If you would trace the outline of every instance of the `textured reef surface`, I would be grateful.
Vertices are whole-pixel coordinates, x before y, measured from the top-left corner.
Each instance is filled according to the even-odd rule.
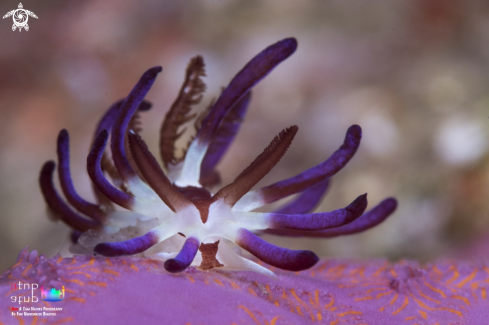
[[[312,269],[293,273],[267,266],[278,276],[270,277],[254,272],[244,271],[238,272],[202,271],[192,267],[181,273],[174,274],[164,271],[163,262],[145,258],[127,257],[106,258],[82,255],[71,258],[37,256],[38,252],[25,249],[21,253],[16,264],[0,276],[0,324],[242,324],[280,325],[285,324],[368,324],[373,325],[420,324],[486,324],[489,317],[489,260],[470,261],[440,260],[424,266],[410,260],[392,264],[384,260],[361,261],[333,259],[319,261]],[[44,301],[16,303],[11,302],[12,297],[25,297],[27,301],[33,294],[40,298],[40,290],[10,289],[18,282],[31,284],[36,283],[45,287],[65,287],[65,300],[57,302]],[[12,307],[62,307],[55,316],[15,316],[11,314]]]

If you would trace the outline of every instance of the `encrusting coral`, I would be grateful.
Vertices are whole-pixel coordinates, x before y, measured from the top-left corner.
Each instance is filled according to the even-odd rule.
[[[441,260],[421,267],[418,262],[407,261],[391,264],[384,260],[357,261],[353,260],[322,260],[308,270],[294,273],[271,268],[278,277],[270,277],[254,272],[237,271],[233,272],[202,272],[191,266],[185,272],[170,274],[164,270],[162,261],[136,257],[117,257],[109,258],[85,255],[68,258],[38,256],[37,252],[25,249],[20,254],[16,264],[0,276],[0,293],[1,299],[0,324],[16,325],[25,324],[155,324],[210,324],[223,325],[242,324],[283,325],[319,324],[334,325],[338,324],[357,325],[362,324],[377,325],[454,324],[479,325],[486,324],[489,314],[489,264],[485,261],[467,261]],[[40,290],[16,289],[12,287],[19,282],[60,289],[64,286],[65,296],[63,301],[51,302],[41,300]],[[11,307],[24,308],[20,314],[11,315]],[[41,316],[36,313],[53,313],[53,307],[57,316]]]
[[[150,109],[152,105],[143,99],[162,68],[152,68],[145,73],[126,99],[118,101],[106,112],[96,129],[92,148],[87,159],[87,171],[94,185],[97,204],[87,202],[76,193],[70,174],[69,137],[67,130],[60,131],[57,144],[59,180],[65,197],[75,211],[61,198],[53,184],[54,162],[50,161],[43,166],[40,177],[41,192],[54,215],[72,228],[72,252],[82,254],[63,259],[60,255],[49,258],[24,248],[15,265],[0,276],[0,295],[10,302],[0,304],[0,324],[137,324],[264,324],[268,325],[297,324],[449,324],[485,324],[489,316],[489,265],[486,260],[463,261],[441,260],[424,266],[408,261],[391,264],[384,260],[320,260],[313,252],[288,250],[271,245],[257,236],[264,233],[286,236],[332,237],[364,231],[382,222],[395,210],[397,203],[392,197],[386,199],[366,213],[366,195],[359,196],[346,208],[324,213],[311,213],[326,192],[330,178],[345,166],[355,153],[360,143],[362,129],[355,125],[348,129],[343,144],[325,161],[293,177],[256,190],[251,188],[270,171],[286,152],[297,130],[297,125],[284,129],[256,159],[230,184],[211,194],[221,178],[215,168],[237,133],[251,99],[251,88],[297,48],[296,39],[288,38],[268,47],[254,58],[237,74],[215,102],[199,117],[191,108],[202,100],[204,64],[200,55],[191,60],[180,93],[163,121],[160,136],[161,157],[166,169],[165,173],[138,134],[138,113]],[[183,133],[182,126],[195,119],[196,134],[183,157],[175,157],[176,141]],[[41,299],[40,286],[64,289],[61,301],[51,302]],[[269,214],[250,211],[294,194],[295,198]],[[256,256],[249,259],[243,258],[234,243]],[[105,149],[110,134],[110,151]]]
[[[69,166],[69,138],[66,130],[61,131],[58,140],[58,173],[63,192],[67,200],[78,212],[73,211],[56,192],[52,179],[56,164],[50,160],[43,166],[40,178],[41,189],[48,205],[57,217],[74,229],[73,239],[78,242],[77,252],[93,252],[106,256],[118,256],[140,254],[165,260],[165,269],[173,273],[182,271],[192,265],[205,269],[219,267],[228,269],[251,270],[273,276],[269,270],[241,256],[228,243],[233,242],[266,263],[284,270],[299,271],[317,264],[318,258],[312,251],[295,251],[274,246],[264,241],[252,232],[267,232],[279,235],[329,237],[359,232],[379,224],[395,210],[397,202],[389,197],[364,215],[367,204],[366,194],[358,196],[348,207],[329,212],[311,213],[323,196],[328,186],[328,179],[344,167],[356,152],[361,140],[361,128],[354,124],[347,131],[344,143],[325,161],[293,177],[259,189],[251,190],[279,161],[287,150],[298,130],[297,126],[288,127],[278,134],[258,157],[230,184],[212,194],[212,190],[221,180],[215,168],[237,133],[250,101],[252,87],[297,49],[297,40],[288,38],[269,46],[251,60],[232,80],[215,102],[199,116],[192,112],[192,107],[201,101],[205,86],[201,78],[205,75],[203,58],[199,56],[192,59],[187,68],[184,82],[177,98],[163,121],[160,136],[161,157],[166,168],[164,172],[138,133],[138,113],[152,106],[143,100],[162,68],[156,67],[147,70],[127,97],[110,107],[97,127],[95,139],[87,160],[87,170],[95,188],[98,204],[88,203],[77,194],[72,183]],[[185,130],[181,130],[182,125],[195,119],[196,134],[182,158],[175,157],[175,143]],[[269,213],[251,212],[265,205],[298,193],[297,198],[284,207]],[[110,133],[110,157],[105,150]],[[116,211],[112,203],[130,211]],[[104,172],[112,178],[112,183],[106,179]]]

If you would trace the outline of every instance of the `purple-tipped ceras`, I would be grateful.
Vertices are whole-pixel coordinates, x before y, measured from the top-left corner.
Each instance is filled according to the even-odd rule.
[[[252,59],[231,81],[216,101],[199,116],[192,112],[192,107],[201,101],[205,86],[201,78],[205,75],[203,58],[199,56],[193,58],[187,68],[184,82],[178,96],[164,119],[160,134],[161,158],[166,169],[165,173],[138,133],[138,112],[150,109],[152,105],[143,100],[162,68],[156,67],[147,70],[126,98],[115,103],[106,113],[97,127],[94,141],[87,159],[87,169],[94,186],[97,203],[87,202],[77,194],[70,176],[69,159],[69,136],[66,130],[61,131],[58,140],[58,173],[64,195],[75,211],[59,196],[51,180],[56,164],[49,160],[42,169],[40,179],[41,188],[47,204],[56,215],[73,229],[73,239],[78,242],[78,249],[92,249],[95,253],[107,256],[118,256],[142,253],[146,256],[166,260],[164,266],[170,272],[180,272],[193,265],[205,270],[218,267],[227,269],[252,270],[273,276],[271,271],[243,257],[228,244],[233,242],[264,262],[282,269],[296,271],[307,269],[317,263],[318,257],[311,251],[296,251],[278,247],[268,243],[255,234],[268,233],[285,236],[332,237],[364,231],[382,222],[395,210],[397,203],[394,198],[387,198],[364,215],[367,204],[366,194],[358,196],[347,207],[329,212],[311,213],[325,194],[330,178],[345,166],[355,153],[361,141],[361,128],[355,124],[348,129],[343,144],[325,161],[293,177],[259,189],[251,190],[280,160],[286,152],[298,130],[297,126],[290,126],[279,133],[256,159],[230,184],[212,194],[211,189],[221,182],[216,166],[237,134],[251,99],[251,89],[280,63],[294,53],[298,42],[293,38],[287,38],[268,47]],[[181,130],[182,125],[195,119],[196,134],[182,157],[177,157],[175,143],[185,130]],[[283,207],[269,213],[251,212],[265,205],[298,193],[296,198]],[[120,206],[129,211],[117,211],[113,204]],[[109,138],[111,155],[105,152]]]

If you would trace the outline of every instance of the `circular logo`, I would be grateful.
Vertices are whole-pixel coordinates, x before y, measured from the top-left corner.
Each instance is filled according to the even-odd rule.
[[[10,11],[3,16],[3,19],[12,16],[13,20],[12,30],[14,31],[18,28],[19,32],[24,28],[27,32],[29,29],[29,25],[27,24],[28,20],[29,15],[30,16],[37,19],[38,17],[31,11],[23,9],[23,5],[19,2],[18,8]]]
[[[19,27],[24,27],[27,23],[28,19],[28,15],[26,11],[22,9],[17,9],[13,15],[13,19],[16,26]]]

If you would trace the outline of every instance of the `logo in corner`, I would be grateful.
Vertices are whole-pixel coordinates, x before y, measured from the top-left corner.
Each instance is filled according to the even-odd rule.
[[[60,301],[64,300],[65,296],[65,289],[63,285],[61,290],[58,290],[54,287],[49,290],[44,290],[43,286],[41,286],[41,290],[42,298],[45,301],[50,301],[54,302],[55,301]]]
[[[38,16],[36,15],[31,11],[23,9],[23,7],[22,3],[19,3],[18,7],[19,8],[14,10],[10,11],[3,16],[3,19],[7,18],[11,16],[13,17],[13,21],[12,30],[14,31],[18,28],[20,33],[22,29],[23,27],[27,32],[29,29],[29,27],[27,23],[28,21],[28,16],[38,19]]]

